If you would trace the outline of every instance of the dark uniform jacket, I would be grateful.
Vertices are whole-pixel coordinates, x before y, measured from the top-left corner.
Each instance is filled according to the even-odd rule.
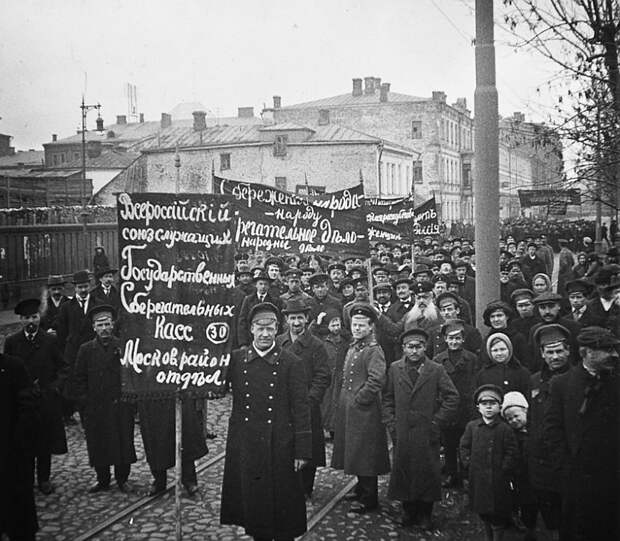
[[[321,412],[321,407],[325,393],[331,382],[331,372],[327,362],[327,352],[321,340],[306,331],[292,343],[289,331],[277,337],[276,342],[281,349],[290,351],[302,361],[304,367],[308,389],[308,393],[310,404],[312,432],[312,463],[316,466],[325,466],[325,445]]]
[[[20,331],[6,338],[4,349],[6,354],[15,356],[22,359],[32,381],[38,389],[40,394],[35,404],[38,412],[37,441],[37,455],[62,454],[67,453],[67,446],[62,412],[61,395],[68,373],[68,367],[58,347],[55,337],[39,329],[32,342],[27,339],[24,330]]]
[[[312,438],[308,389],[303,365],[299,358],[276,345],[265,357],[260,357],[252,347],[239,349],[233,352],[227,376],[227,383],[232,392],[233,404],[229,422],[224,471],[220,520],[222,524],[234,524],[244,527],[247,535],[264,538],[292,538],[302,535],[306,530],[306,513],[303,489],[298,475],[294,470],[294,459],[312,459]]]
[[[562,493],[565,528],[574,540],[618,539],[620,534],[618,527],[619,482],[620,476],[619,414],[620,380],[618,373],[597,378],[591,375],[580,365],[551,380],[551,401],[544,423],[544,436],[548,442],[552,460],[560,466],[563,478]]]
[[[114,337],[105,346],[98,337],[82,345],[77,355],[75,378],[75,394],[83,409],[87,448],[91,467],[101,467],[134,463],[136,459],[134,444],[134,406],[126,401],[121,401],[121,386],[120,341]]]

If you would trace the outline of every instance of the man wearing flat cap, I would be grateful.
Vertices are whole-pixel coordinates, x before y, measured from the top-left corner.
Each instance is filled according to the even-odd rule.
[[[404,525],[418,525],[424,529],[430,529],[433,502],[441,500],[440,428],[447,426],[455,417],[459,401],[458,392],[443,366],[430,360],[425,353],[428,334],[422,329],[415,328],[404,332],[400,338],[404,356],[390,366],[383,401],[383,418],[394,444],[393,465],[388,492],[388,498],[403,501]]]
[[[362,514],[378,508],[378,476],[390,472],[386,432],[381,417],[381,395],[386,379],[385,356],[374,335],[374,325],[377,315],[377,311],[365,303],[356,303],[350,309],[350,327],[353,341],[346,354],[344,364],[342,385],[337,396],[334,445],[332,460],[332,468],[343,470],[345,474],[357,476],[357,484],[353,492],[348,494],[347,499],[355,500],[350,509],[351,512]]]
[[[69,424],[76,424],[73,415],[75,408],[72,386],[75,367],[75,361],[79,347],[83,344],[93,339],[95,335],[91,321],[87,316],[88,311],[98,304],[97,300],[90,295],[90,273],[86,270],[81,270],[73,274],[74,297],[62,305],[59,312],[57,334],[59,346],[69,367],[69,375],[65,387],[64,394],[66,399],[63,405],[65,422]]]
[[[529,410],[527,466],[530,482],[532,486],[533,498],[531,510],[542,515],[546,529],[555,533],[555,539],[559,529],[561,513],[561,502],[560,489],[562,481],[559,469],[551,458],[543,430],[544,416],[551,403],[550,386],[552,379],[568,371],[570,367],[569,361],[570,349],[569,341],[571,332],[560,324],[544,324],[537,328],[533,336],[536,346],[540,351],[544,362],[541,370],[531,376],[531,395],[527,399],[529,403]]]
[[[36,463],[36,479],[39,490],[46,495],[52,494],[54,488],[50,481],[51,469],[51,455],[67,454],[67,445],[63,419],[61,394],[68,374],[68,367],[59,349],[55,336],[44,332],[40,325],[40,299],[33,298],[21,301],[15,308],[15,312],[20,318],[22,329],[6,338],[4,353],[18,358],[23,362],[37,392],[36,404],[38,413],[38,421],[36,429],[35,459]]]
[[[595,324],[591,311],[588,305],[588,301],[591,294],[594,289],[593,285],[590,281],[583,278],[578,278],[567,282],[565,288],[571,310],[569,317],[580,324],[583,327],[590,326]]]
[[[253,307],[249,315],[252,340],[250,344],[233,352],[227,375],[227,384],[232,392],[233,404],[229,422],[222,490],[220,519],[222,524],[234,524],[245,528],[245,532],[256,540],[292,540],[306,531],[306,510],[303,489],[299,479],[299,472],[312,458],[312,436],[308,387],[302,361],[290,351],[282,350],[276,342],[278,328],[279,310],[271,303],[262,303]]]
[[[294,268],[290,268],[284,274],[286,283],[287,291],[280,295],[280,299],[283,305],[292,300],[300,300],[307,302],[311,297],[301,289],[301,270]]]
[[[301,359],[305,371],[308,388],[308,395],[310,403],[312,434],[312,459],[301,471],[301,477],[305,495],[309,499],[312,495],[316,470],[317,466],[325,466],[325,444],[321,411],[321,406],[326,390],[330,386],[331,376],[330,369],[327,363],[327,352],[321,340],[311,334],[307,329],[309,308],[302,299],[288,301],[282,312],[286,319],[287,331],[277,337],[276,343],[283,350],[289,351]]]
[[[134,406],[129,402],[121,400],[121,368],[120,359],[121,353],[120,340],[113,335],[115,311],[114,306],[101,304],[89,310],[88,316],[92,324],[96,337],[92,340],[82,344],[77,354],[74,390],[83,414],[83,422],[90,465],[95,469],[97,482],[87,491],[92,494],[109,490],[111,479],[110,467],[114,466],[114,478],[120,491],[126,493],[131,464],[137,461],[134,446]]]
[[[49,275],[47,283],[46,302],[42,307],[41,324],[41,328],[46,331],[52,333],[57,333],[58,319],[61,305],[70,299],[64,294],[65,280],[61,275]]]
[[[323,273],[314,273],[309,279],[312,295],[307,304],[310,309],[308,316],[311,327],[312,333],[318,336],[326,336],[329,332],[324,319],[329,315],[336,315],[342,318],[342,304],[339,298],[329,293],[329,279],[327,274]]]
[[[530,331],[533,326],[541,322],[534,304],[533,300],[535,296],[534,292],[528,288],[520,288],[514,290],[510,296],[510,304],[513,306],[518,317],[513,318],[510,322],[510,326],[520,333],[524,336],[529,337]]]
[[[620,538],[618,508],[620,491],[618,470],[620,451],[618,428],[620,424],[619,406],[620,388],[618,347],[620,342],[608,329],[593,326],[583,328],[578,335],[580,364],[551,380],[550,404],[544,419],[544,437],[548,441],[551,458],[561,469],[562,481],[562,539],[591,541]]]

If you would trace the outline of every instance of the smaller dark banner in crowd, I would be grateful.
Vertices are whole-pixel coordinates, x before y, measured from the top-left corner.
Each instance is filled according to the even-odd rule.
[[[394,199],[372,198],[366,199],[366,218],[368,226],[369,241],[381,242],[379,241],[392,242],[411,241],[413,226],[415,215],[415,203],[413,197]]]
[[[353,255],[367,256],[368,250],[368,237],[365,219],[363,185],[318,196],[302,197],[263,184],[240,182],[213,176],[214,193],[230,195],[235,199],[239,213],[234,241],[239,249],[246,252],[294,252],[307,255],[312,253],[333,255],[346,253]]]
[[[136,194],[120,193],[117,199],[119,242],[119,273],[122,310],[122,345],[120,354],[122,369],[122,388],[124,396],[139,399],[169,397],[178,389],[192,396],[204,398],[221,393],[230,359],[229,339],[234,307],[230,300],[229,289],[234,287],[234,247],[233,238],[236,228],[235,207],[230,197],[193,194],[140,193]]]
[[[561,203],[573,205],[581,205],[580,193],[580,189],[552,190],[554,189],[541,189],[539,190],[518,190],[520,204],[522,208],[528,208],[534,206],[547,206],[553,203]]]
[[[435,199],[434,196],[421,205],[415,208],[413,223],[413,236],[431,236],[440,234],[438,216]]]

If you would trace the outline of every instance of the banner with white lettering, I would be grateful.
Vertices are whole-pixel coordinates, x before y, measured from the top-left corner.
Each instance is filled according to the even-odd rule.
[[[428,236],[439,235],[440,232],[439,227],[438,213],[437,212],[435,198],[433,197],[421,205],[415,208],[413,220],[413,236]]]
[[[366,198],[366,218],[368,226],[369,241],[382,242],[397,242],[412,241],[411,237],[413,229],[413,223],[415,215],[415,201],[413,197],[407,197],[398,199],[370,198]]]
[[[240,251],[250,252],[315,254],[344,255],[359,255],[365,257],[368,253],[368,237],[365,217],[363,185],[336,192],[307,197],[301,197],[263,184],[240,182],[213,176],[213,193],[230,195],[235,199],[239,212],[237,227],[234,239]]]
[[[171,397],[177,389],[197,398],[204,398],[221,393],[230,359],[230,337],[234,306],[231,300],[230,290],[234,285],[234,247],[233,236],[237,226],[234,204],[230,197],[198,194],[120,193],[117,199],[119,242],[119,281],[122,310],[121,317],[121,361],[122,391],[124,396],[140,399]]]

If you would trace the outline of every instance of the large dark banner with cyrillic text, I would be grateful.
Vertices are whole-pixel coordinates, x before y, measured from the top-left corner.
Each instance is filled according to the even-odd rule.
[[[318,196],[302,197],[259,183],[245,183],[213,176],[214,193],[232,195],[239,210],[237,228],[234,240],[239,250],[247,252],[262,252],[271,254],[296,253],[303,255],[317,254],[340,255],[344,254],[366,256],[368,252],[368,238],[365,217],[363,185]]]
[[[119,284],[122,308],[121,319],[121,354],[123,396],[142,399],[172,396],[177,389],[196,397],[208,397],[221,392],[230,358],[229,339],[234,308],[229,290],[234,286],[234,234],[237,228],[234,203],[230,197],[198,194],[120,193],[117,199],[119,238]]]

